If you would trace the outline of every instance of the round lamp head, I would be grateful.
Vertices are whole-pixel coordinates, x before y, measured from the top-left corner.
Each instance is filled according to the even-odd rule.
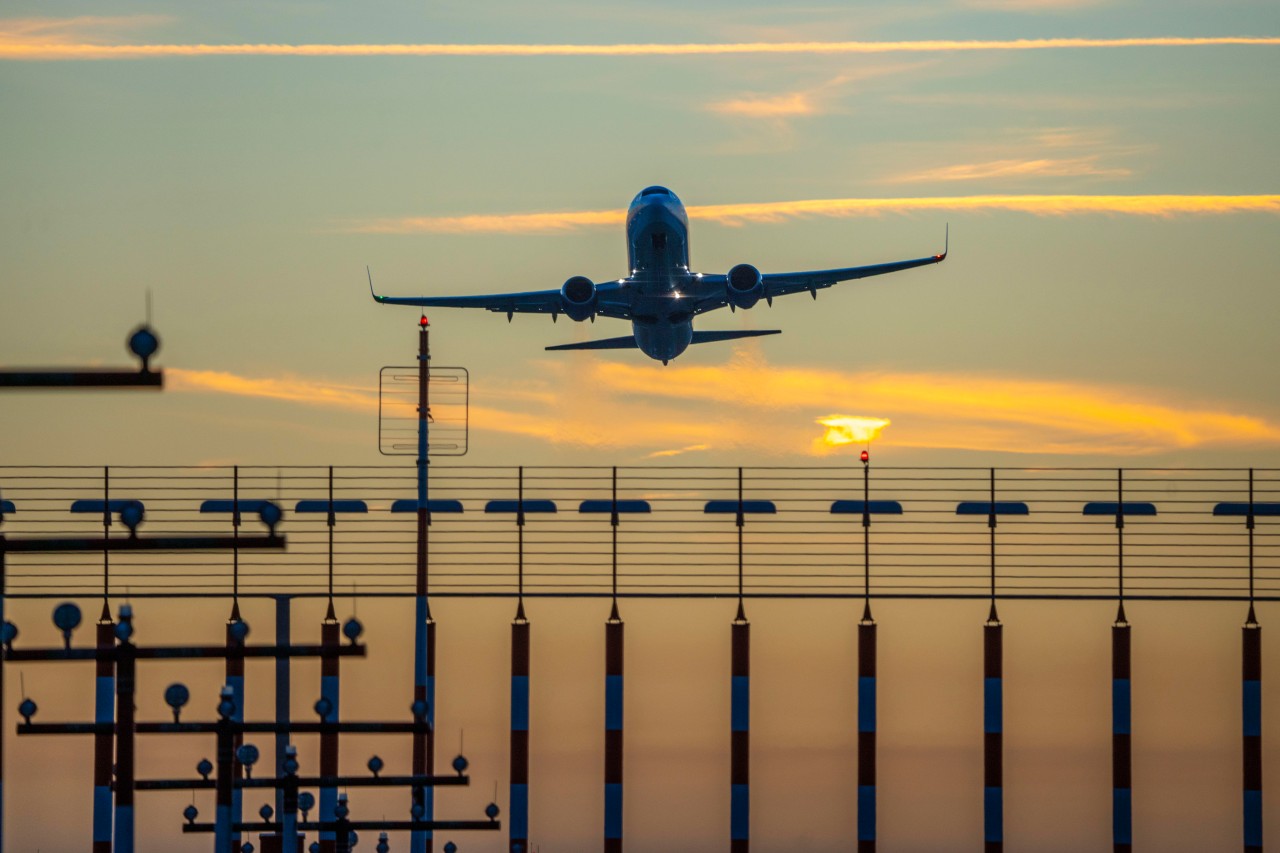
[[[53,621],[56,627],[67,636],[81,624],[82,615],[79,607],[73,603],[67,602],[59,605],[53,612]]]
[[[157,334],[148,326],[144,325],[134,331],[130,336],[127,342],[129,351],[143,360],[144,364],[158,351],[160,344]]]

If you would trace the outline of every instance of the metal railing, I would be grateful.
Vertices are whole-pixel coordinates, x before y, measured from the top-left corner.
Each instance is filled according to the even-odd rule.
[[[742,500],[771,502],[774,512],[743,513],[743,593],[759,597],[988,597],[993,547],[996,598],[1116,598],[1121,554],[1115,513],[1085,514],[1085,504],[1150,503],[1156,513],[1123,518],[1124,592],[1130,598],[1249,599],[1263,600],[1280,598],[1280,517],[1270,517],[1280,503],[1280,469],[1027,469],[862,467],[857,465],[741,468]],[[200,511],[206,501],[271,501],[284,511],[277,528],[289,540],[286,551],[152,553],[114,549],[109,555],[108,589],[118,595],[229,595],[236,581],[241,595],[325,594],[330,569],[328,513],[296,511],[299,501],[336,501],[362,501],[368,511],[333,514],[333,585],[339,595],[412,595],[417,537],[413,512],[392,512],[394,501],[416,497],[415,470],[406,465],[378,467],[0,467],[0,500],[9,502],[0,531],[8,540],[103,535],[103,513],[70,513],[74,500],[135,500],[146,509],[136,536],[225,536],[233,532],[230,512]],[[738,572],[736,515],[706,512],[708,501],[739,501],[739,469],[704,467],[495,467],[432,465],[429,498],[460,503],[462,512],[433,511],[429,535],[430,594],[438,596],[514,596],[521,564],[525,596],[609,596],[612,583],[611,514],[580,512],[585,500],[644,501],[649,511],[617,515],[617,587],[620,597],[736,596]],[[18,597],[96,595],[104,589],[103,552],[46,553],[7,553],[7,595]],[[988,514],[956,514],[959,503],[991,501],[995,500],[1026,503],[1026,515],[999,515],[992,541]],[[494,512],[489,501],[514,501],[522,491],[525,502],[552,501],[556,512]],[[267,532],[247,511],[241,520],[241,536]],[[867,516],[869,553],[864,555],[863,487],[873,503]],[[109,537],[131,536],[119,518],[112,518]],[[878,502],[898,502],[901,514],[881,514]],[[832,512],[836,501],[854,501],[854,511]]]

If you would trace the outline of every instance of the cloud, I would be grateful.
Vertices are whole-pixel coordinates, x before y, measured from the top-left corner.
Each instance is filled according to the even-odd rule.
[[[647,454],[645,458],[667,458],[685,454],[685,453],[709,450],[712,446],[705,444],[698,444],[676,449],[658,450]]]
[[[1104,0],[963,0],[962,5],[973,8],[1005,11],[1024,12],[1058,12],[1099,5]]]
[[[625,222],[625,209],[511,214],[482,214],[461,216],[382,218],[355,223],[339,229],[351,233],[399,234],[428,233],[462,234],[469,233],[549,233],[573,231],[584,227],[619,226]]]
[[[1254,46],[1280,46],[1280,37],[1144,37],[1111,39],[1071,38],[992,40],[816,41],[663,44],[645,43],[596,44],[200,44],[111,44],[94,42],[102,35],[93,24],[105,19],[66,19],[67,26],[32,33],[25,18],[0,21],[0,60],[85,60],[181,57],[285,56],[296,57],[413,56],[426,57],[528,57],[551,56],[611,57],[762,55],[845,55],[893,53],[938,53],[1146,47]]]
[[[1071,158],[1004,159],[977,163],[958,164],[885,178],[885,183],[938,182],[1033,177],[1126,177],[1132,174],[1130,169],[1115,167],[1108,168],[1099,165],[1097,155]]]
[[[813,115],[819,113],[819,107],[812,95],[807,92],[794,92],[775,95],[748,95],[723,101],[714,102],[707,105],[707,110],[722,115],[756,118],[788,118]]]
[[[221,371],[191,370],[176,368],[165,368],[169,390],[180,392],[210,392],[244,397],[268,399],[358,411],[378,411],[378,389],[336,384],[293,377],[267,378],[252,378]]]
[[[689,452],[728,451],[778,457],[836,453],[842,450],[824,443],[815,420],[832,411],[870,411],[895,425],[882,441],[901,448],[953,449],[1034,454],[1140,455],[1203,448],[1280,447],[1280,423],[1201,402],[1185,402],[1152,391],[1113,385],[951,372],[848,371],[768,365],[755,347],[743,347],[722,365],[659,368],[642,361],[608,361],[598,358],[533,362],[533,377],[517,385],[494,384],[474,390],[470,418],[473,431],[528,437],[550,445],[636,452],[654,460]],[[371,411],[377,408],[376,389],[291,378],[249,378],[228,373],[168,368],[171,389],[178,392],[225,394],[346,410]],[[530,385],[540,392],[532,397],[518,392]]]
[[[750,93],[726,100],[711,102],[705,106],[706,111],[733,118],[762,119],[784,122],[789,119],[829,113],[835,111],[834,100],[852,83],[885,75],[896,74],[922,67],[928,63],[915,62],[873,65],[837,76],[801,90],[776,94]]]
[[[172,18],[162,15],[138,14],[121,16],[79,16],[68,18],[31,17],[0,19],[0,39],[18,39],[33,42],[43,41],[50,44],[59,44],[74,40],[93,40],[103,38],[120,30],[151,28],[171,22]]]
[[[1280,195],[991,195],[891,198],[822,199],[693,206],[686,209],[691,219],[733,226],[819,216],[839,218],[902,214],[920,211],[1011,211],[1043,216],[1114,214],[1165,217],[1196,214],[1280,213]],[[354,222],[338,228],[348,233],[387,234],[442,233],[448,234],[489,233],[525,234],[566,232],[586,227],[619,226],[625,221],[624,210],[610,210],[390,218]]]

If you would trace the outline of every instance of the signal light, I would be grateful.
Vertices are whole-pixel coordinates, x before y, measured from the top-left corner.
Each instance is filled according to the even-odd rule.
[[[868,463],[869,459],[869,451],[864,449],[860,454],[860,458],[863,463]]]
[[[425,314],[422,314],[419,323],[421,327],[425,327],[429,326],[428,319]]]

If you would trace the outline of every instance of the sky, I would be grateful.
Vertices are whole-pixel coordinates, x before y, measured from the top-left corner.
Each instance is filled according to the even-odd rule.
[[[554,288],[574,274],[607,281],[625,273],[621,213],[642,186],[666,184],[689,206],[693,268],[718,274],[743,261],[770,273],[917,258],[950,247],[946,263],[759,305],[698,318],[698,329],[783,329],[783,334],[740,344],[697,345],[666,367],[635,352],[544,352],[543,346],[625,334],[628,327],[440,309],[430,312],[433,362],[470,371],[469,464],[847,464],[849,450],[825,446],[819,418],[840,414],[889,420],[873,449],[884,465],[1280,466],[1278,237],[1280,233],[1280,7],[1252,0],[933,0],[908,4],[390,2],[368,3],[5,2],[0,15],[0,365],[129,364],[122,342],[151,308],[167,384],[162,394],[7,394],[0,404],[1,464],[379,464],[377,383],[381,367],[414,363],[418,313],[370,300],[365,266],[381,294],[446,295]],[[891,806],[906,849],[935,849],[976,817],[964,807],[934,835],[904,818],[929,798]],[[898,773],[968,749],[939,728],[934,751],[906,743]],[[1041,735],[1033,743],[1069,765],[1074,742]],[[928,638],[930,654],[949,647],[949,615]],[[1208,657],[1196,673],[1234,673],[1236,660]],[[1044,814],[1040,850],[1057,831],[1089,844]],[[1177,637],[1175,614],[1159,611],[1156,636]],[[1167,765],[1186,769],[1206,759],[1192,750]],[[695,666],[681,691],[703,682]]]

